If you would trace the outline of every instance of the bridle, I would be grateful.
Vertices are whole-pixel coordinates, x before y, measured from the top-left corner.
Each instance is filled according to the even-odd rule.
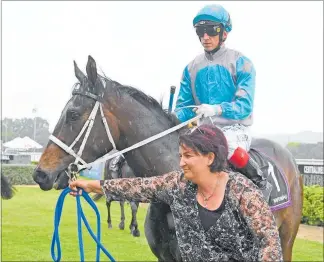
[[[81,95],[95,100],[95,104],[87,120],[83,126],[80,132],[71,144],[70,146],[67,145],[59,139],[52,134],[48,138],[60,147],[69,154],[74,157],[75,157],[75,161],[69,165],[68,170],[70,172],[79,172],[80,170],[78,164],[79,162],[86,167],[89,165],[82,158],[82,154],[94,123],[99,108],[101,117],[103,123],[109,140],[113,147],[112,151],[116,151],[116,145],[113,138],[106,119],[103,112],[102,98],[99,96],[86,91],[73,90],[72,95]],[[73,148],[80,139],[84,133],[86,132],[78,152],[74,152]]]
[[[70,180],[75,180],[77,173],[84,169],[90,169],[92,165],[97,163],[104,162],[115,157],[151,142],[157,139],[175,131],[185,126],[191,122],[199,119],[202,115],[199,115],[189,120],[164,131],[146,139],[135,144],[125,149],[118,151],[115,143],[111,133],[106,119],[104,115],[103,110],[102,97],[91,93],[90,92],[77,90],[76,89],[72,91],[72,95],[79,95],[87,97],[92,99],[96,101],[94,106],[87,120],[83,126],[80,132],[70,146],[67,145],[59,139],[52,134],[49,137],[50,140],[60,147],[66,152],[75,158],[74,163],[69,164],[67,174]],[[109,140],[112,145],[113,149],[109,152],[103,156],[90,163],[86,163],[82,158],[82,154],[88,138],[92,128],[99,108],[101,117],[103,123]],[[75,145],[80,139],[84,132],[86,132],[80,147],[77,153],[72,149]],[[80,161],[81,165],[78,164]]]

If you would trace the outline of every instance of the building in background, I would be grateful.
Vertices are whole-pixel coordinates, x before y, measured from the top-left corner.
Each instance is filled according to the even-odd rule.
[[[30,164],[33,162],[38,162],[42,153],[43,152],[36,152],[33,150],[38,149],[42,149],[43,147],[38,143],[32,139],[26,136],[23,138],[17,137],[12,140],[2,144],[1,147],[1,163],[12,164]]]

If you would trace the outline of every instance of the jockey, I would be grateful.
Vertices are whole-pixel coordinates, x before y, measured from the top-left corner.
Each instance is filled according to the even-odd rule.
[[[204,49],[204,53],[197,56],[186,66],[183,72],[180,88],[175,108],[175,113],[178,119],[182,122],[189,120],[199,114],[204,115],[198,122],[198,126],[202,124],[213,124],[221,128],[227,140],[229,148],[228,160],[235,169],[245,175],[255,183],[262,191],[265,199],[268,201],[271,193],[272,185],[268,183],[265,176],[256,162],[248,154],[251,142],[251,136],[249,133],[249,128],[253,122],[253,110],[255,86],[255,70],[252,61],[238,51],[226,48],[224,44],[227,38],[228,34],[232,29],[232,22],[229,14],[222,6],[213,4],[203,7],[193,19],[193,24],[197,35]],[[192,105],[197,105],[199,109],[192,109]]]

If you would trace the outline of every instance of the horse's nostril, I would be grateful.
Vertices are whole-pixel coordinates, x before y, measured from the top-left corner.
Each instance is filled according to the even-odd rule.
[[[41,189],[47,191],[52,189],[53,183],[51,180],[50,174],[48,174],[40,169],[38,168],[34,170],[33,176],[33,180],[39,185]]]
[[[35,170],[33,176],[34,181],[39,184],[41,184],[46,183],[46,182],[48,179],[48,177],[46,173],[40,170]]]

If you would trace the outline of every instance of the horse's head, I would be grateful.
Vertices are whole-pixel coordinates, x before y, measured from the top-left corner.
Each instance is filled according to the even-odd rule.
[[[79,81],[72,92],[72,96],[65,106],[52,134],[50,140],[41,157],[38,165],[34,172],[33,177],[34,181],[37,182],[42,190],[49,190],[53,188],[60,189],[64,188],[68,186],[68,177],[66,171],[71,163],[76,162],[84,164],[84,162],[88,163],[107,153],[113,149],[114,145],[113,141],[117,141],[119,136],[118,127],[113,115],[105,108],[102,105],[105,88],[100,77],[97,73],[96,64],[93,58],[90,55],[88,61],[86,68],[87,76],[85,76],[74,62],[75,75]],[[104,118],[108,122],[109,130],[112,139],[109,140],[103,120]]]

